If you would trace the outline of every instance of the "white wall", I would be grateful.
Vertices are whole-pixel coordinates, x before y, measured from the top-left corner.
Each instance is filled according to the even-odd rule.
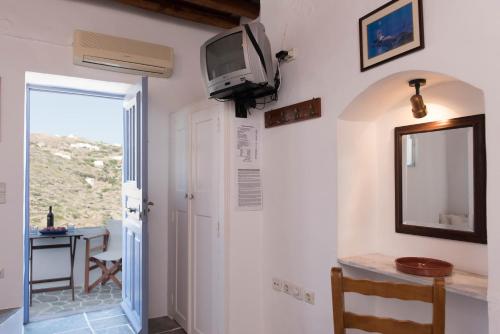
[[[236,120],[234,116],[234,105],[227,104],[228,111],[226,115],[227,119],[226,148],[226,212],[224,232],[226,236],[225,240],[226,308],[226,333],[248,334],[263,333],[262,318],[263,288],[262,284],[263,266],[263,246],[262,231],[263,215],[261,210],[251,211],[245,211],[237,209],[237,190],[236,183],[238,166],[236,162],[237,142],[237,129],[239,122],[249,122],[253,125],[264,122],[262,113],[253,112],[246,120]],[[262,140],[257,148],[262,160]]]
[[[338,257],[342,257],[376,252],[376,239],[363,236],[371,236],[376,234],[376,224],[368,224],[377,210],[378,201],[377,196],[377,170],[376,165],[377,157],[377,141],[372,139],[376,136],[376,124],[372,122],[359,122],[339,121],[337,127],[337,166],[339,175],[345,173],[356,177],[337,177],[337,191],[342,194],[338,199],[336,235]],[[349,228],[343,228],[341,222],[348,224]],[[363,210],[358,209],[361,203]]]
[[[166,286],[167,282],[167,237],[168,113],[190,102],[205,97],[199,74],[199,46],[216,32],[205,26],[185,23],[176,19],[129,10],[127,6],[116,6],[96,1],[74,1],[52,0],[43,1],[23,0],[3,0],[0,4],[0,73],[1,80],[0,125],[0,182],[7,182],[7,204],[0,206],[1,225],[0,246],[0,267],[5,269],[5,279],[0,280],[0,309],[22,306],[22,278],[23,172],[24,92],[25,71],[65,75],[119,82],[134,83],[139,79],[135,76],[77,67],[72,64],[72,33],[76,28],[168,45],[174,48],[175,66],[173,77],[169,79],[151,79],[149,89],[149,123],[149,151],[150,200],[154,202],[149,221],[150,245],[150,317],[165,315],[167,308]]]
[[[489,321],[490,333],[500,332],[500,268],[496,265],[500,251],[500,226],[496,223],[500,218],[497,202],[500,197],[500,154],[495,146],[500,140],[500,134],[496,129],[500,123],[500,115],[496,110],[500,102],[496,80],[500,68],[497,60],[500,53],[500,47],[490,41],[499,39],[496,16],[500,8],[500,2],[489,0],[474,2],[460,0],[424,1],[426,49],[363,73],[359,72],[358,18],[383,4],[384,0],[358,0],[354,1],[308,0],[281,1],[263,0],[261,20],[266,27],[274,52],[282,48],[298,48],[298,60],[282,67],[284,84],[280,93],[280,100],[274,107],[283,106],[317,96],[322,98],[323,115],[321,119],[266,130],[264,134],[265,198],[264,220],[262,227],[264,272],[262,285],[264,324],[264,333],[332,333],[329,268],[336,263],[337,247],[337,184],[336,177],[337,117],[355,97],[376,81],[397,72],[418,69],[445,73],[472,84],[484,91],[488,149],[488,199],[489,259],[477,258],[481,265],[488,263],[489,281]],[[316,290],[316,306],[310,306],[271,290],[271,277],[281,277]],[[475,332],[486,333],[487,324],[483,323]],[[479,253],[462,252],[471,258]],[[467,310],[460,313],[466,323]],[[404,242],[389,248],[405,247]],[[370,105],[363,112],[370,113]],[[403,94],[409,94],[404,86]]]

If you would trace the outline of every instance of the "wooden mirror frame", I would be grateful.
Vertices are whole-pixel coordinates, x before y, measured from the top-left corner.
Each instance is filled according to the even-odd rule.
[[[396,232],[401,233],[470,242],[487,244],[486,205],[486,154],[485,131],[485,114],[469,116],[440,121],[404,126],[395,128],[395,174]],[[405,225],[403,221],[403,205],[402,168],[403,164],[402,143],[402,139],[403,135],[413,134],[460,128],[473,127],[473,169],[474,185],[473,189],[474,203],[474,230],[470,232],[412,225]]]

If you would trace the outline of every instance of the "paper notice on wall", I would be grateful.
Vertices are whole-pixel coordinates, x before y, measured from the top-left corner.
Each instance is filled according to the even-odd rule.
[[[243,209],[262,209],[262,190],[261,169],[238,169],[237,181],[238,185],[238,208]]]
[[[260,126],[257,121],[250,119],[236,120],[236,137],[235,158],[236,180],[236,196],[235,201],[238,210],[261,210],[263,205],[263,194],[262,179],[260,161]]]
[[[259,132],[257,126],[250,124],[239,124],[237,128],[237,163],[239,166],[247,164],[253,164],[258,163],[259,152],[258,151],[258,138]]]

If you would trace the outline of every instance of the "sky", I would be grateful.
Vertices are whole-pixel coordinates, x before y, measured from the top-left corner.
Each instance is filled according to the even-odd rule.
[[[64,136],[74,135],[75,136],[111,144],[122,144],[123,140],[123,127],[122,100],[80,95],[50,92],[32,91],[30,102],[30,132]]]

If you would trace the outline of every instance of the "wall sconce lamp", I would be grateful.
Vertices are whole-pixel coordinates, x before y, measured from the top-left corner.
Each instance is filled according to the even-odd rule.
[[[409,86],[411,87],[415,87],[416,93],[416,94],[412,96],[410,100],[412,107],[412,112],[414,117],[417,118],[422,118],[426,116],[427,114],[427,109],[422,97],[420,94],[420,87],[425,85],[426,83],[426,79],[414,79],[409,81]]]

